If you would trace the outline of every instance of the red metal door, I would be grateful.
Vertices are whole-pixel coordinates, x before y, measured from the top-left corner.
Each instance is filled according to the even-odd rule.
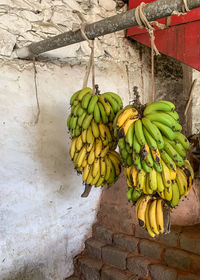
[[[156,28],[155,35],[155,42],[157,47],[159,51],[180,61],[200,71],[200,8],[198,8],[189,12],[185,15],[178,16],[174,15],[169,18],[164,18],[157,21],[165,24],[170,21],[169,25],[165,30],[160,30]],[[127,29],[127,36],[132,38],[145,45],[150,46],[150,41],[149,36],[144,28],[142,30],[138,26]],[[129,9],[132,9],[136,7],[142,2],[149,3],[154,1],[152,0],[129,0]]]

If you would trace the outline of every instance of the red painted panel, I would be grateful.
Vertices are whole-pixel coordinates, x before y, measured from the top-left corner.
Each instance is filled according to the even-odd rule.
[[[171,16],[171,20],[170,27],[163,30],[156,29],[155,34],[155,38],[156,45],[160,52],[177,59],[184,63],[189,65],[194,68],[200,71],[200,8],[188,12],[186,15],[177,16],[175,15]],[[140,29],[137,25],[137,27],[129,28],[127,31],[127,36],[130,36],[134,39],[146,45],[150,46],[150,41],[149,36],[144,28]],[[129,9],[132,9],[138,6],[142,1],[140,0],[129,0]],[[166,23],[166,17],[157,21],[162,23]],[[145,3],[153,2],[153,0],[144,0]]]
[[[200,71],[200,21],[196,21],[198,22],[193,22],[181,25],[168,28],[164,30],[159,30],[155,32],[155,41],[156,45],[160,52],[172,57]],[[148,34],[140,34],[132,37],[141,43],[146,45],[150,47],[150,42]]]

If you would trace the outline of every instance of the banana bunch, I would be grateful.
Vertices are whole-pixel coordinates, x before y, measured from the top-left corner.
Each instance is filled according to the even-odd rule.
[[[115,137],[118,139],[118,144],[120,153],[125,166],[125,175],[128,187],[126,195],[129,201],[136,205],[136,209],[140,208],[144,211],[149,204],[149,209],[151,209],[150,205],[159,205],[160,210],[162,204],[168,205],[168,209],[176,207],[181,200],[186,196],[192,187],[194,175],[193,170],[189,162],[186,158],[186,153],[190,146],[189,142],[185,136],[181,133],[182,128],[179,122],[179,116],[175,109],[174,104],[168,101],[158,101],[145,106],[141,105],[129,105],[119,111],[114,120],[113,124]],[[151,237],[163,232],[162,231],[154,230],[150,227],[146,226]],[[139,207],[137,206],[140,201],[147,201]],[[145,220],[145,216],[143,211],[143,223]],[[159,213],[163,211],[159,210]],[[147,219],[147,225],[149,224]]]
[[[193,170],[188,160],[184,160],[184,164],[182,168],[177,167],[175,172],[167,167],[165,163],[161,159],[162,172],[158,172],[153,167],[148,174],[144,169],[139,170],[133,165],[129,167],[125,167],[125,174],[128,186],[127,195],[128,200],[132,201],[134,205],[140,197],[145,194],[150,195],[158,196],[164,200],[172,208],[176,207],[183,197],[187,195],[192,186],[194,175]]]
[[[145,227],[148,232],[150,236],[154,238],[160,234],[168,232],[169,224],[168,214],[169,214],[168,210],[165,207],[163,200],[160,198],[153,197],[149,195],[142,195],[138,200],[136,204],[136,212],[138,220],[140,226]]]
[[[76,137],[80,135],[82,131],[87,129],[91,125],[91,121],[94,119],[95,123],[99,124],[101,121],[105,124],[112,122],[116,114],[123,106],[121,98],[116,94],[112,92],[107,92],[101,95],[93,95],[93,90],[90,88],[85,88],[78,91],[73,94],[70,100],[71,109],[71,113],[68,117],[67,121],[67,125],[70,132],[71,137]]]
[[[89,88],[84,88],[84,89],[73,94],[70,100],[71,108],[71,113],[68,118],[67,122],[68,128],[72,137],[72,141],[70,151],[70,156],[75,168],[80,175],[81,173],[84,184],[93,185],[97,187],[106,184],[111,185],[117,180],[121,170],[121,159],[119,154],[115,151],[117,144],[114,135],[113,124],[112,122],[117,112],[123,107],[121,99],[117,94],[110,92],[98,96],[92,94],[92,90]]]

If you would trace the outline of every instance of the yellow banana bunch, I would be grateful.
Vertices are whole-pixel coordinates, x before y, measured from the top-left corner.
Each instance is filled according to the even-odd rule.
[[[121,170],[121,159],[119,154],[114,151],[116,148],[116,142],[114,137],[113,120],[118,112],[122,109],[123,106],[121,98],[116,94],[112,92],[107,92],[100,95],[93,95],[92,89],[88,88],[81,89],[73,94],[70,100],[71,112],[67,120],[67,124],[72,140],[70,151],[70,156],[75,168],[79,174],[82,174],[83,183],[95,186],[102,186],[106,184],[111,185],[116,181],[120,174]]]

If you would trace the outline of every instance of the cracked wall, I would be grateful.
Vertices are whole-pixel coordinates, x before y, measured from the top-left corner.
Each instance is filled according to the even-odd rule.
[[[88,45],[84,42],[46,53],[37,58],[36,65],[37,72],[36,76],[38,96],[40,110],[39,121],[35,123],[38,111],[34,80],[33,61],[18,60],[15,55],[14,49],[79,27],[80,19],[71,11],[79,10],[84,16],[88,22],[96,21],[123,11],[127,8],[121,1],[85,0],[81,1],[69,0],[0,0],[0,119],[0,140],[1,144],[0,183],[0,280],[61,280],[73,273],[73,257],[81,251],[85,240],[90,234],[90,228],[96,217],[96,211],[101,193],[100,189],[93,189],[88,199],[80,198],[83,188],[80,176],[76,175],[69,157],[70,140],[66,128],[66,120],[69,109],[69,99],[72,93],[81,87],[90,52]],[[148,99],[147,94],[149,85],[142,72],[147,74],[149,70],[142,55],[144,50],[124,38],[124,32],[120,32],[95,39],[95,55],[96,81],[99,85],[101,92],[111,90],[121,95],[125,105],[133,98],[132,86],[138,86],[143,101]]]

